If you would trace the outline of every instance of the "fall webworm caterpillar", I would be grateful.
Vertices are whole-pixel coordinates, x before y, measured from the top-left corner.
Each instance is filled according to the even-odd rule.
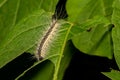
[[[57,37],[56,33],[59,28],[59,26],[58,19],[66,17],[66,15],[62,14],[65,13],[65,8],[64,10],[62,6],[61,8],[59,7],[55,10],[61,10],[59,11],[55,11],[55,13],[52,17],[51,24],[50,23],[49,27],[44,34],[42,38],[39,42],[37,48],[35,56],[36,56],[37,60],[41,60],[46,56],[46,52],[51,42],[54,38],[56,35]],[[63,13],[61,13],[62,11]]]
[[[43,37],[38,45],[37,52],[36,51],[36,56],[37,60],[41,60],[45,57],[46,53],[45,55],[46,51],[46,50],[49,45],[49,44],[53,38],[57,29],[58,24],[57,26],[57,20],[55,19],[53,19],[50,26],[46,32],[43,36]]]

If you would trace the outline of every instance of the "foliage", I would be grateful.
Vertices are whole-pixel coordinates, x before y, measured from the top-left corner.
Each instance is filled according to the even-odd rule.
[[[66,9],[68,15],[67,19],[58,19],[54,26],[56,27],[54,32],[50,35],[48,36],[53,36],[52,37],[49,42],[49,38],[46,40],[48,40],[48,44],[45,48],[46,50],[41,54],[45,54],[45,56],[43,60],[35,62],[31,67],[27,69],[22,73],[14,79],[24,79],[39,80],[40,78],[44,80],[62,80],[64,73],[64,72],[68,66],[73,54],[74,54],[74,50],[72,47],[70,40],[72,40],[74,46],[80,51],[86,54],[91,55],[95,55],[112,59],[114,53],[115,59],[120,70],[120,53],[119,55],[120,49],[120,43],[119,45],[120,37],[119,28],[120,21],[119,23],[120,13],[120,1],[118,0],[67,0]],[[4,66],[12,61],[19,56],[26,52],[33,54],[37,54],[36,53],[38,46],[51,26],[52,21],[52,16],[55,12],[56,6],[58,4],[58,0],[0,0],[0,68],[4,67]],[[114,80],[118,80],[118,77],[120,77],[119,71],[116,71],[112,70],[111,72],[107,73],[102,73]],[[37,69],[36,73],[33,73],[32,76],[28,77],[27,78],[27,74],[32,70],[34,70]]]

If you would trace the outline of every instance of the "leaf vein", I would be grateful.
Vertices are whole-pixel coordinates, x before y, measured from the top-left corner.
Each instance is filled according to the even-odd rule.
[[[0,7],[1,8],[8,0],[3,0],[5,1],[1,2]]]

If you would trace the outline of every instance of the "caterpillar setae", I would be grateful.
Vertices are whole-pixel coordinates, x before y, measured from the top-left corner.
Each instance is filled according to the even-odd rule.
[[[39,43],[37,49],[36,56],[37,60],[42,60],[45,56],[46,50],[49,44],[53,38],[57,29],[58,26],[57,19],[53,18],[51,22],[50,26],[43,36],[43,37]]]
[[[46,53],[45,55],[47,49],[48,49],[49,44],[50,46],[51,41],[55,36],[56,33],[59,28],[58,19],[63,19],[67,17],[68,16],[65,8],[65,4],[63,5],[59,5],[60,1],[56,7],[56,9],[54,15],[52,16],[52,20],[50,25],[46,32],[44,34],[37,47],[37,49],[36,56],[37,60],[41,60],[45,57]]]

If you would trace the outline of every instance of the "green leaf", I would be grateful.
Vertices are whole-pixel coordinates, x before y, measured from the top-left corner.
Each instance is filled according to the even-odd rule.
[[[111,25],[109,25],[111,22],[111,18],[113,10],[112,8],[113,0],[86,0],[88,1],[80,0],[68,0],[67,4],[67,8],[68,14],[69,15],[68,20],[72,21],[79,24],[80,25],[76,25],[80,27],[82,26],[88,30],[85,31],[84,32],[80,29],[76,31],[76,33],[75,30],[72,34],[74,35],[75,34],[75,37],[72,38],[72,40],[76,48],[77,48],[81,51],[88,54],[102,56],[107,57],[111,59],[112,57],[112,52],[113,54],[112,47],[111,30]],[[92,21],[91,21],[87,23],[88,20],[93,20],[93,24]],[[85,23],[87,26],[81,24]],[[71,6],[72,4],[72,8]],[[73,15],[74,14],[76,15]],[[89,24],[90,23],[92,24]],[[80,30],[80,33],[79,31]]]
[[[0,63],[0,67],[4,66],[7,63],[21,54],[32,47],[37,41],[38,43],[39,34],[42,33],[38,30],[41,29],[38,27],[47,26],[50,24],[51,18],[52,15],[49,13],[45,13],[45,12],[40,9],[42,9],[46,10],[48,12],[50,11],[52,13],[54,12],[56,3],[57,3],[57,0],[46,1],[42,0],[1,0],[0,5],[0,56],[1,60]],[[37,11],[40,10],[42,11]]]
[[[1,2],[0,6],[1,10],[0,18],[1,24],[0,24],[2,27],[0,28],[1,32],[0,38],[4,37],[1,39],[0,50],[0,68],[1,68],[8,63],[20,55],[25,52],[31,52],[29,53],[38,55],[36,52],[39,46],[38,46],[41,42],[47,33],[50,29],[51,25],[51,22],[53,25],[52,18],[51,20],[52,14],[50,13],[48,13],[48,11],[52,12],[54,11],[57,0],[49,1],[38,0],[38,2],[33,2],[33,0],[28,1],[24,1],[18,0],[16,2],[12,1]],[[65,54],[66,52],[70,53],[71,50],[67,48],[69,48],[69,46],[66,48],[65,48],[69,33],[72,26],[72,25],[68,23],[65,21],[57,21],[54,26],[56,28],[53,28],[51,33],[50,33],[45,41],[44,45],[46,45],[45,50],[47,51],[43,51],[41,54],[43,55],[44,53],[45,55],[43,60],[38,62],[32,66],[32,67],[27,70],[25,70],[25,72],[19,76],[17,77],[19,78],[24,75],[24,73],[25,73],[30,70],[41,64],[42,65],[41,61],[42,62],[45,61],[47,59],[51,60],[51,62],[45,62],[45,66],[43,63],[44,68],[42,68],[42,72],[39,73],[32,77],[31,79],[38,79],[38,75],[40,75],[41,78],[45,79],[49,79],[50,76],[53,79],[51,80],[62,79],[64,72],[68,65],[72,56],[71,54]],[[50,69],[54,70],[52,69],[55,68],[55,69],[54,73],[53,71],[50,72],[52,73],[48,74],[49,77],[44,76],[48,71]],[[13,5],[13,3],[17,5],[12,6],[14,10],[10,10],[7,6]],[[4,13],[8,12],[9,12],[9,9],[12,15],[8,15],[7,18]],[[8,19],[9,18],[12,20],[9,20],[4,23],[4,21]],[[40,3],[41,5],[38,6],[39,2],[40,1]],[[51,4],[51,1],[54,5],[49,5]],[[7,32],[9,33],[7,34],[3,34]],[[6,26],[6,28],[2,28],[5,26]],[[63,61],[64,61],[64,63],[60,62]],[[50,65],[49,69],[48,66],[48,65]],[[44,48],[42,45],[42,49]],[[6,24],[11,23],[8,25]],[[45,42],[49,41],[48,42],[48,43]],[[32,5],[31,7],[29,6]],[[53,76],[50,75],[52,74]],[[49,6],[49,10],[48,8]],[[24,11],[24,15],[23,13]]]
[[[112,25],[109,25],[110,23],[106,18],[102,17],[97,17],[93,19],[90,19],[92,20],[88,22],[85,24],[89,23],[91,25],[86,25],[90,27],[91,28],[87,30],[80,33],[75,33],[79,35],[75,35],[72,39],[73,43],[75,46],[77,48],[82,52],[87,54],[101,56],[107,57],[111,59],[112,57],[112,46],[111,37],[111,33]]]
[[[31,15],[25,19],[24,19],[17,24],[6,37],[4,41],[4,44],[0,46],[0,67],[3,67],[4,65],[20,55],[26,51],[31,48],[32,48],[36,43],[37,45],[39,38],[40,40],[43,35],[43,33],[45,29],[45,27],[48,28],[50,24],[51,18],[50,19],[51,14],[44,12],[46,11],[41,10],[39,11],[34,12],[32,15]]]
[[[72,44],[71,45],[71,41],[69,41],[66,43],[66,47],[65,45],[63,56],[59,65],[60,65],[59,71],[57,76],[58,76],[57,80],[62,80],[62,79],[64,75],[65,71],[67,68],[71,60],[72,56],[73,55],[75,51]]]
[[[64,21],[61,21],[61,20],[57,22],[56,25],[55,24],[57,30],[55,32],[52,36],[52,38],[50,42],[50,44],[49,42],[46,48],[45,47],[46,51],[43,53],[41,53],[46,55],[45,59],[46,58],[47,58],[53,62],[55,66],[55,69],[52,80],[58,80],[59,74],[58,75],[59,71],[59,70],[61,66],[61,64],[60,66],[63,56],[64,58],[64,52],[67,39],[68,41],[68,36],[71,28],[72,26],[72,25]],[[68,63],[70,59],[68,57]]]
[[[37,46],[42,39],[44,36],[45,38],[46,31],[48,31],[51,26],[50,27],[51,19],[51,14],[45,12],[45,11],[42,10],[34,12],[32,15],[31,15],[25,19],[24,19],[15,26],[6,38],[6,42],[5,40],[4,45],[0,46],[0,53],[1,51],[0,58],[1,62],[0,63],[0,67],[2,67],[9,62],[15,58],[20,55],[24,52],[25,52],[29,49],[33,48],[32,51],[33,52],[36,54]],[[48,50],[43,53],[40,54],[45,54],[45,58],[43,59],[49,59],[53,62],[55,66],[55,70],[53,80],[56,80],[58,76],[59,70],[61,66],[61,64],[60,66],[63,56],[64,50],[66,43],[67,39],[68,41],[68,36],[72,25],[64,21],[58,21],[55,25],[54,27],[56,27],[54,32],[48,36],[51,36],[51,39],[49,39],[49,38],[45,40],[49,42],[46,48],[44,49]],[[69,63],[70,58],[67,57]],[[62,73],[60,76],[62,77]],[[66,67],[68,65],[67,63]],[[64,69],[67,67],[63,68]],[[49,58],[50,57],[52,58]]]
[[[60,56],[59,56],[56,58],[56,56],[50,56],[42,61],[38,62],[31,67],[22,74],[17,78],[15,79],[17,80],[21,80],[25,79],[32,80],[37,80],[42,79],[47,80],[62,80],[64,73],[65,70],[69,64],[70,61],[72,57],[72,55],[74,51],[72,47],[71,42],[67,42],[66,46],[65,47],[64,52],[62,56],[62,59],[59,65],[60,67],[59,66],[59,71],[57,73],[59,74],[57,75],[56,74],[56,71],[58,70],[55,70],[55,66],[56,62],[55,64],[52,63],[54,60],[60,58]],[[48,59],[52,61],[45,60]],[[53,75],[55,75],[56,76],[53,77]],[[57,79],[55,78],[57,77]],[[44,64],[46,65],[43,65]],[[28,77],[29,76],[31,77]]]
[[[84,22],[80,24],[73,24],[73,26],[71,30],[70,35],[72,37],[79,35],[80,33],[84,31],[88,31],[93,28],[98,24],[105,23],[105,25],[109,25],[110,23],[105,17],[99,16],[95,16],[91,19],[89,19]]]
[[[115,0],[113,7],[114,7],[113,12],[112,18],[112,22],[114,25],[115,26],[112,31],[113,42],[114,48],[114,52],[115,58],[119,68],[120,70],[120,20],[119,22],[120,18],[120,1],[119,0]]]
[[[68,65],[69,62],[72,56],[70,55],[72,54],[66,54],[68,53],[72,52],[71,51],[68,46],[65,48],[66,42],[68,40],[68,36],[71,28],[73,26],[71,25],[70,24],[63,21],[57,21],[59,22],[55,24],[60,24],[56,26],[58,26],[56,33],[55,32],[53,36],[52,36],[53,38],[50,42],[45,49],[47,50],[46,53],[41,53],[46,55],[44,59],[46,60],[47,59],[51,60],[54,64],[55,68],[54,74],[53,75],[52,80],[56,80],[60,78],[62,78],[64,71],[61,70],[65,70]],[[41,61],[36,64],[32,66],[32,68],[36,65],[41,62]],[[23,73],[20,77],[24,75]],[[64,61],[64,63],[60,62],[63,61]],[[66,65],[61,65],[61,64],[65,64]],[[57,74],[60,72],[60,75]],[[42,29],[41,31],[43,31]],[[26,70],[25,72],[27,72]]]
[[[120,78],[120,72],[115,70],[111,70],[111,72],[103,72],[103,74],[110,78],[112,80],[119,80]]]
[[[11,32],[11,31],[18,22],[25,18],[30,14],[37,10],[43,9],[48,12],[52,12],[53,13],[55,9],[56,4],[58,0],[0,0],[0,46],[3,42],[1,41],[4,41],[5,36],[10,32]]]
[[[112,6],[113,0],[86,0],[88,1],[84,0],[68,0],[67,3],[66,7],[67,5],[67,10],[69,17],[68,18],[69,20],[74,22],[77,23],[81,23],[87,20],[88,19],[90,19],[94,17],[95,16],[99,16],[97,15],[102,16],[106,16],[110,21],[110,19],[112,12]]]
[[[45,61],[44,61],[40,64],[35,65],[33,68],[33,65],[31,69],[30,67],[28,72],[26,69],[27,72],[23,75],[25,76],[23,76],[19,78],[19,77],[15,79],[18,80],[41,80],[39,79],[44,80],[52,80],[52,78],[54,71],[54,67],[55,67],[53,63],[51,61],[47,60]]]

